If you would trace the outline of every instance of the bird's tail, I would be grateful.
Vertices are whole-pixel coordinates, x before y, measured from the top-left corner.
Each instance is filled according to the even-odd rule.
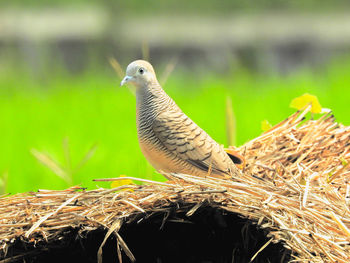
[[[228,155],[232,161],[237,167],[238,168],[242,170],[245,165],[245,158],[238,152],[231,148],[226,148],[228,149],[224,149],[225,151]]]

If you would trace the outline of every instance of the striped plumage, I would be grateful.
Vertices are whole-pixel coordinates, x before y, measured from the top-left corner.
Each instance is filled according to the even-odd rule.
[[[185,115],[172,99],[167,95],[158,82],[154,71],[151,65],[147,61],[138,60],[131,63],[127,68],[126,76],[120,85],[122,85],[127,82],[133,83],[136,87],[136,106],[138,137],[141,149],[146,158],[158,171],[168,173],[182,173],[203,176],[208,175],[209,166],[211,170],[210,175],[220,177],[229,177],[235,174],[237,169],[222,147],[217,143],[204,131]]]

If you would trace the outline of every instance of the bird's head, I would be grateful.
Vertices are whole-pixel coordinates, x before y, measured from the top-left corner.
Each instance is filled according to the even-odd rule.
[[[136,60],[129,64],[126,70],[126,75],[122,81],[121,80],[120,86],[122,86],[127,83],[131,83],[137,87],[135,88],[139,88],[147,86],[148,84],[153,82],[157,82],[156,75],[152,66],[149,62],[142,60]]]

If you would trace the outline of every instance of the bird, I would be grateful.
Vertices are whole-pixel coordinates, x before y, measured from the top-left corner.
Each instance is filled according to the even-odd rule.
[[[141,150],[144,156],[155,169],[166,177],[164,173],[168,174],[177,173],[203,177],[210,176],[225,179],[232,178],[238,174],[238,170],[233,161],[221,145],[214,140],[182,111],[172,98],[169,97],[158,82],[155,71],[150,63],[144,60],[137,60],[132,62],[127,66],[126,76],[121,80],[120,87],[128,83],[133,85],[135,89],[136,101],[136,119],[138,139]]]

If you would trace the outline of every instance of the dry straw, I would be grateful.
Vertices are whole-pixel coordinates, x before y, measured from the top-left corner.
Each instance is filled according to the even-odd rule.
[[[143,185],[133,185],[123,186],[112,189],[98,189],[89,191],[76,187],[61,191],[40,190],[37,192],[1,197],[0,210],[0,258],[4,258],[15,240],[32,243],[39,242],[51,242],[65,234],[64,229],[89,227],[90,230],[101,228],[109,229],[105,241],[111,234],[115,235],[118,242],[118,255],[121,259],[121,250],[133,261],[133,254],[118,231],[127,220],[131,222],[136,215],[145,216],[153,211],[162,211],[175,204],[190,204],[192,208],[186,213],[189,218],[204,203],[240,215],[258,224],[260,228],[268,229],[269,242],[281,242],[292,251],[294,262],[336,262],[343,263],[350,262],[350,170],[348,164],[350,160],[350,128],[335,122],[332,115],[326,114],[317,120],[304,120],[304,116],[308,113],[309,109],[296,113],[259,137],[247,143],[238,149],[246,159],[246,164],[239,177],[229,180],[222,180],[214,178],[200,178],[188,175],[176,174],[169,175],[173,180],[166,183],[162,183],[132,178],[143,182]],[[101,260],[102,248],[97,257]],[[20,259],[24,255],[18,255],[16,259]]]

